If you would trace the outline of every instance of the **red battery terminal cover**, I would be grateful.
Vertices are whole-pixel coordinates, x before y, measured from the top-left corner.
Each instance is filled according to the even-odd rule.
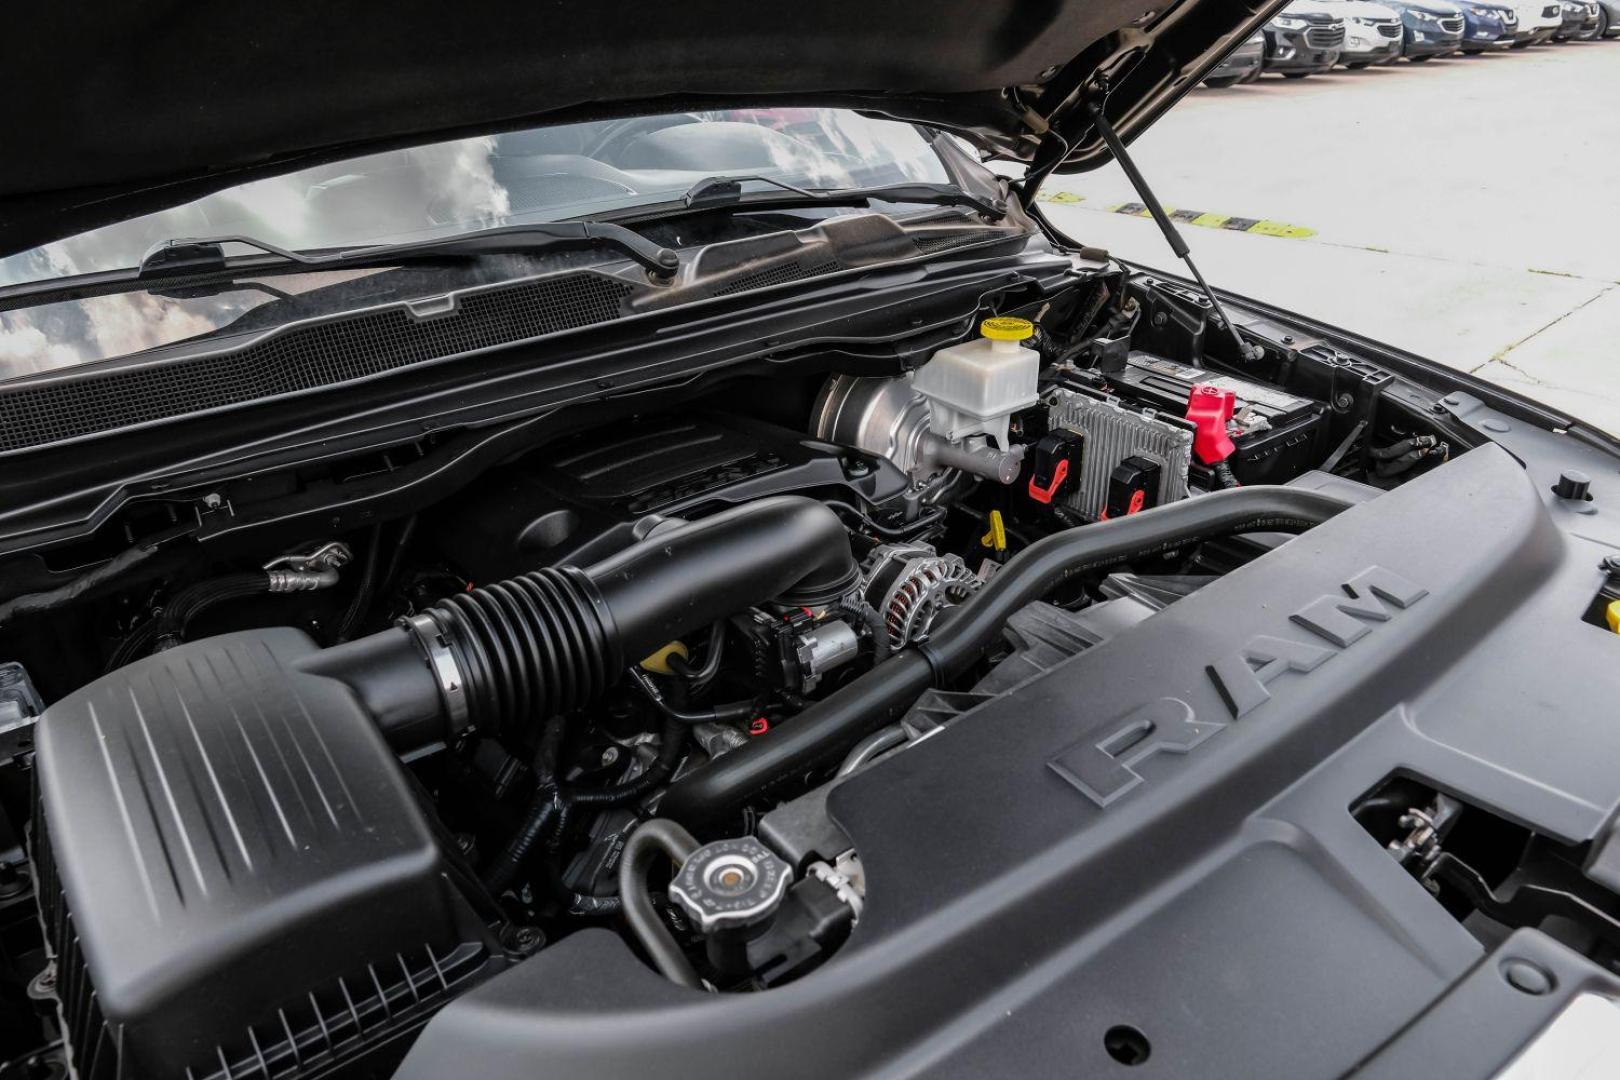
[[[1236,396],[1232,390],[1220,388],[1210,384],[1200,383],[1193,386],[1189,394],[1185,418],[1196,426],[1193,450],[1198,459],[1207,466],[1224,461],[1234,453],[1236,448],[1227,431],[1227,426],[1234,413]]]

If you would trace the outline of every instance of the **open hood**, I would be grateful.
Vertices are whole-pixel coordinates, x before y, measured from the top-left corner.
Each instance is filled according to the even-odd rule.
[[[135,5],[35,5],[14,17],[9,37],[17,45],[0,71],[9,113],[0,176],[0,256],[267,175],[391,147],[541,123],[731,105],[797,104],[849,107],[953,129],[995,156],[1050,165],[1068,147],[1064,168],[1093,168],[1107,152],[1078,119],[1080,94],[1100,76],[1112,83],[1107,110],[1127,139],[1140,131],[1280,5],[1272,0],[827,0],[813,4],[769,0],[743,5],[718,0],[652,5],[471,2],[453,6],[408,2],[373,11],[315,5],[165,3]]]

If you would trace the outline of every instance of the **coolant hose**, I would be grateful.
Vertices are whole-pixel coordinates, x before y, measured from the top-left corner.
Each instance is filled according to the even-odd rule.
[[[632,832],[624,848],[619,867],[619,882],[622,911],[630,928],[657,968],[676,985],[700,990],[705,988],[688,959],[660,920],[648,894],[647,877],[661,854],[678,867],[698,848],[697,842],[683,827],[671,821],[655,818],[645,822]]]
[[[940,615],[927,642],[901,651],[792,718],[775,724],[768,738],[755,739],[711,763],[680,778],[664,793],[658,813],[694,826],[715,821],[784,780],[833,763],[863,737],[900,716],[927,688],[944,686],[967,671],[994,645],[1010,615],[1078,575],[1196,542],[1244,532],[1302,532],[1349,508],[1349,502],[1325,493],[1277,486],[1256,486],[1226,490],[1050,535],[1016,554],[970,598]]]
[[[816,607],[836,602],[854,586],[859,576],[846,530],[833,510],[806,496],[779,496],[742,504],[704,519],[661,531],[591,567],[550,567],[452,596],[398,626],[318,653],[306,662],[307,669],[345,681],[367,706],[396,750],[409,750],[474,729],[496,736],[509,724],[537,725],[600,697],[633,663],[667,643],[749,606],[771,600]]]

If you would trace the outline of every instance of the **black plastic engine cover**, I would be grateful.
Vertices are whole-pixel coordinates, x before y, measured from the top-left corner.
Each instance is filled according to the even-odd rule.
[[[596,429],[563,439],[518,462],[494,472],[438,514],[437,542],[465,574],[480,582],[494,581],[548,565],[593,563],[635,542],[633,523],[646,516],[700,516],[715,509],[773,495],[800,492],[832,493],[851,503],[878,503],[904,492],[908,479],[885,459],[864,458],[854,472],[846,471],[844,460],[861,456],[781,427],[737,415],[652,416],[606,432]]]
[[[49,707],[37,726],[39,814],[34,846],[47,934],[55,952],[64,1025],[81,1077],[300,1077],[355,1061],[420,1025],[454,991],[503,962],[504,956],[462,890],[404,772],[360,703],[339,682],[304,673],[293,666],[317,647],[299,630],[243,632],[184,645],[117,671]]]
[[[1449,993],[1470,994],[1471,970],[1498,987],[1446,1055],[1424,1059],[1434,1075],[1489,1075],[1583,986],[1614,994],[1620,981],[1529,929],[1490,952],[1351,818],[1350,806],[1395,774],[1407,775],[1568,844],[1601,841],[1620,808],[1619,638],[1580,619],[1603,578],[1599,558],[1620,546],[1620,484],[1592,467],[1595,503],[1570,504],[1550,494],[1555,473],[1486,446],[1338,516],[1139,623],[959,717],[934,736],[855,774],[831,791],[829,809],[860,855],[868,890],[861,919],[844,950],[805,979],[767,993],[721,997],[684,990],[660,979],[608,932],[582,931],[465,995],[430,1022],[401,1070],[401,1080],[431,1080],[476,1052],[489,1080],[537,1075],[701,1077],[730,1076],[1339,1077],[1366,1065]],[[1512,990],[1498,973],[1511,956],[1560,972],[1542,998]]]

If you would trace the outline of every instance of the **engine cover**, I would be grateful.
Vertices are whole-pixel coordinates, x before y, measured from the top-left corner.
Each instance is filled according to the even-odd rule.
[[[744,1076],[1085,1077],[1400,1077],[1492,1075],[1575,994],[1620,995],[1617,979],[1537,931],[1520,930],[1499,947],[1484,946],[1355,822],[1347,808],[1395,774],[1413,775],[1553,836],[1615,854],[1620,726],[1612,721],[1620,680],[1615,635],[1580,620],[1620,531],[1609,517],[1549,505],[1553,475],[1529,473],[1503,450],[1487,446],[1368,501],[956,718],[936,734],[851,775],[831,790],[827,810],[858,852],[868,886],[860,922],[837,960],[783,991],[707,999],[654,977],[612,934],[586,930],[480,986],[437,1015],[412,1050],[398,1080],[438,1080],[476,1057],[486,1080],[519,1080],[549,1068],[570,1075]],[[1502,964],[1528,957],[1552,975],[1550,994],[1526,995],[1505,981]],[[1132,1067],[1113,1051],[1125,1035],[1152,1054]],[[1413,544],[1412,536],[1466,537],[1467,544]]]
[[[592,430],[547,446],[544,451],[497,470],[438,515],[437,540],[455,564],[476,581],[492,581],[543,566],[570,562],[582,565],[604,558],[639,539],[637,523],[650,517],[701,517],[718,509],[772,495],[812,491],[864,505],[878,504],[904,493],[907,478],[884,458],[863,459],[799,433],[736,415],[706,413],[677,417],[650,417],[611,431]]]
[[[504,963],[505,955],[463,889],[404,773],[364,708],[340,682],[298,671],[294,664],[317,649],[303,632],[281,629],[228,635],[174,648],[113,673],[52,705],[38,723],[37,778],[40,805],[33,844],[46,934],[55,957],[63,1028],[80,1077],[292,1077],[341,1075],[412,1031],[457,990]]]

